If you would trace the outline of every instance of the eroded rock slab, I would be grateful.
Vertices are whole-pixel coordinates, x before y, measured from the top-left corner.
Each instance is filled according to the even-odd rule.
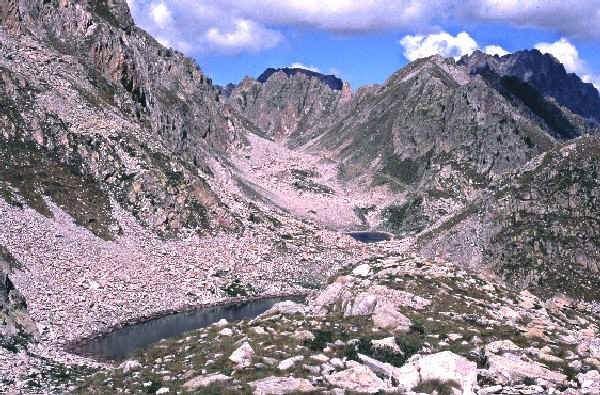
[[[314,391],[317,389],[307,379],[291,377],[280,377],[273,376],[251,382],[248,384],[252,389],[254,395],[279,395],[295,393],[302,393]]]

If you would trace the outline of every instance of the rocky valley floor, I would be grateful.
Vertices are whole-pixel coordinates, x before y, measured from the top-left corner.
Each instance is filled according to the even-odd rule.
[[[162,239],[141,227],[134,219],[115,204],[114,211],[124,234],[113,242],[102,240],[85,229],[74,224],[73,219],[48,200],[54,218],[47,218],[28,208],[20,209],[0,200],[0,209],[4,228],[0,241],[23,266],[10,277],[28,302],[28,310],[40,333],[39,342],[28,346],[28,353],[62,363],[101,368],[104,364],[66,353],[63,348],[77,340],[96,336],[126,323],[139,321],[157,315],[225,302],[240,297],[261,295],[304,294],[312,291],[343,265],[380,253],[382,247],[358,243],[348,236],[280,214],[254,218],[255,223],[239,234],[191,235],[171,240]],[[22,347],[17,347],[18,355],[0,347],[1,370],[4,388],[36,393],[54,380],[58,369],[63,380],[67,376],[62,368],[43,370],[48,361],[29,357]]]

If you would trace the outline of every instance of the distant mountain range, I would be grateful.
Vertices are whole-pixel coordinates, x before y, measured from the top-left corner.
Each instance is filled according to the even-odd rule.
[[[274,73],[278,72],[282,72],[289,76],[293,76],[297,74],[302,74],[312,78],[313,77],[317,78],[323,83],[327,85],[330,89],[335,90],[341,90],[343,86],[343,81],[334,75],[326,75],[310,70],[302,68],[280,68],[276,69],[272,68],[267,68],[257,79],[258,82],[263,83],[267,81]]]

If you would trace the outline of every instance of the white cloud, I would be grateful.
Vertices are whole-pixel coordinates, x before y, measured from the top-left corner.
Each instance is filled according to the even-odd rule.
[[[562,63],[568,72],[580,72],[584,67],[576,47],[565,38],[562,38],[554,43],[541,42],[534,45],[534,48],[545,54],[551,54]]]
[[[233,55],[245,52],[257,52],[274,47],[283,41],[283,35],[276,30],[267,28],[262,24],[251,19],[239,16],[235,10],[224,8],[222,2],[202,0],[129,0],[135,6],[131,8],[136,24],[145,29],[152,35],[160,38],[159,42],[179,50],[189,55],[198,55],[210,53]]]
[[[282,36],[277,32],[266,29],[252,21],[244,19],[237,19],[233,21],[233,29],[228,31],[223,31],[217,27],[210,28],[206,33],[206,42],[212,46],[215,50],[225,53],[237,53],[245,51],[256,52],[276,46],[281,41]]]
[[[163,2],[158,3],[152,3],[150,7],[150,13],[151,17],[157,26],[163,29],[170,23],[171,19],[171,13],[167,5]]]
[[[548,29],[559,33],[567,37],[600,40],[600,6],[597,0],[477,0],[468,0],[464,7],[456,7],[454,16],[468,21],[491,22],[501,22],[522,27],[535,27]]]
[[[320,70],[318,67],[312,66],[308,66],[300,62],[294,62],[288,67],[291,68],[298,68],[307,70],[315,72],[320,72]]]
[[[408,35],[403,37],[399,42],[404,48],[404,56],[411,61],[421,58],[437,54],[447,57],[453,57],[458,58],[464,55],[471,53],[479,48],[478,44],[470,35],[465,32],[461,32],[455,36],[453,36],[445,32],[435,34],[431,34],[427,36],[421,35]]]
[[[215,0],[221,5],[262,23],[273,25],[289,25],[302,26],[341,32],[354,32],[377,31],[388,28],[404,28],[417,26],[426,26],[435,10],[447,7],[442,0],[347,0]]]
[[[456,60],[465,55],[468,55],[477,50],[481,50],[479,45],[466,31],[453,36],[443,31],[442,32],[425,36],[423,35],[408,35],[403,37],[399,42],[404,48],[404,56],[411,61],[421,58],[437,54],[446,57],[454,57]],[[487,45],[482,49],[486,54],[502,56],[511,53],[498,45]]]
[[[494,55],[503,56],[511,53],[505,50],[505,49],[498,45],[486,45],[488,46],[485,46],[483,53],[484,52],[489,55]]]

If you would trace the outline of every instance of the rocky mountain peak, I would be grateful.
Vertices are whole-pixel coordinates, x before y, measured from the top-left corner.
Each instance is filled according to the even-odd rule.
[[[484,74],[490,71],[502,77],[514,77],[529,84],[540,92],[543,96],[552,97],[561,105],[567,108],[574,113],[600,123],[600,95],[592,84],[585,83],[575,74],[567,72],[564,67],[556,58],[549,54],[543,54],[536,49],[515,52],[501,57],[489,55],[477,51],[460,59],[457,64],[466,67],[471,74]]]
[[[263,83],[267,81],[272,75],[276,73],[281,72],[288,76],[293,76],[297,74],[305,75],[310,78],[314,77],[319,79],[323,83],[327,85],[330,89],[339,91],[343,89],[343,81],[334,75],[326,75],[321,73],[306,69],[302,68],[267,68],[257,79],[257,81]]]
[[[352,99],[352,90],[349,83],[344,83],[338,78],[332,75],[325,75],[308,70],[297,68],[284,68],[280,69],[268,68],[257,80],[247,77],[233,90],[228,98],[228,102],[235,110],[254,123],[269,137],[286,140],[293,135],[301,135],[307,130],[322,122],[335,114],[339,115],[342,107]]]
[[[457,65],[453,58],[444,58],[439,55],[434,55],[429,57],[416,60],[410,63],[390,76],[385,82],[385,86],[389,87],[399,83],[403,83],[419,75],[424,76],[426,75],[441,80],[444,84],[451,85],[464,85],[471,81],[468,71],[465,67]]]

